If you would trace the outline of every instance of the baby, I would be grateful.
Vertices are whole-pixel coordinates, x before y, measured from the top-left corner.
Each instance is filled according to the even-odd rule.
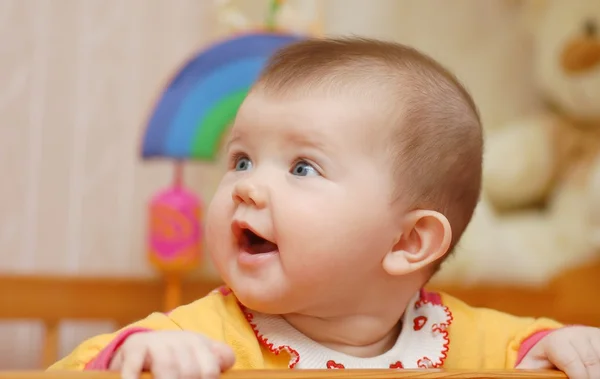
[[[324,39],[299,42],[280,51],[273,57],[239,110],[226,147],[230,165],[209,207],[206,224],[208,250],[226,286],[188,305],[182,306],[167,314],[155,313],[113,334],[97,336],[82,343],[74,352],[50,368],[54,369],[119,370],[126,379],[135,378],[143,371],[150,371],[158,378],[215,378],[226,369],[284,369],[421,368],[472,369],[559,368],[573,378],[600,378],[600,330],[588,327],[567,327],[548,319],[519,318],[487,309],[473,308],[445,294],[428,292],[422,289],[457,242],[471,218],[479,196],[482,170],[482,132],[476,106],[467,92],[450,73],[433,60],[406,46],[363,39]]]

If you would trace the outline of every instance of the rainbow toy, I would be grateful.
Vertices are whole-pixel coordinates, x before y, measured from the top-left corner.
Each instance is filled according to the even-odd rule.
[[[196,268],[202,260],[202,200],[183,186],[183,162],[187,160],[213,161],[217,155],[222,138],[235,117],[239,107],[270,57],[279,49],[304,37],[293,34],[274,31],[274,15],[282,1],[272,1],[267,30],[240,34],[220,42],[197,54],[179,70],[162,93],[150,117],[142,142],[142,158],[146,160],[155,159],[170,159],[176,162],[174,184],[153,197],[149,204],[148,239],[148,258],[152,265],[162,273],[166,281],[165,311],[170,310],[181,304],[181,281],[184,274]]]
[[[300,39],[298,35],[263,32],[257,32],[238,36],[217,44],[205,51],[201,52],[183,67],[167,87],[151,118],[144,138],[142,154],[144,159],[163,158],[213,160],[218,150],[221,139],[236,114],[239,107],[270,56],[280,48]]]

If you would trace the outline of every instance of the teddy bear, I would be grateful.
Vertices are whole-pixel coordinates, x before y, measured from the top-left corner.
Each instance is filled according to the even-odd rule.
[[[437,282],[505,282],[538,285],[545,284],[561,271],[600,258],[600,0],[580,0],[572,1],[552,0],[530,1],[526,19],[532,31],[533,75],[542,100],[546,105],[543,110],[525,115],[494,129],[486,135],[482,200],[454,256],[448,259],[437,278]]]
[[[521,19],[526,3],[512,0],[460,1],[416,0],[381,0],[375,1],[353,0],[324,0],[325,31],[327,35],[355,35],[395,41],[415,47],[441,63],[458,77],[475,99],[480,111],[485,132],[492,130],[521,115],[542,108],[531,73],[532,52],[526,38],[528,31]]]

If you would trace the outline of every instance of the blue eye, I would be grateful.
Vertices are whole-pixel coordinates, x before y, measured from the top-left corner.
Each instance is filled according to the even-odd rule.
[[[311,165],[308,163],[304,161],[300,161],[293,166],[291,172],[293,175],[300,176],[318,176],[320,175],[318,171]]]
[[[244,171],[248,170],[252,167],[252,163],[249,158],[245,157],[239,157],[235,162],[235,171]]]

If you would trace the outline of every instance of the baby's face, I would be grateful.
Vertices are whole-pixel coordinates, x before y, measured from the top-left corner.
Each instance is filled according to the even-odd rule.
[[[398,214],[391,204],[391,195],[397,184],[392,178],[382,117],[373,106],[351,98],[336,99],[324,97],[296,99],[267,97],[255,92],[249,96],[240,109],[227,148],[230,164],[209,207],[207,218],[207,238],[208,248],[222,278],[234,291],[243,304],[258,311],[271,313],[312,312],[321,314],[328,309],[343,307],[361,296],[370,296],[369,283],[385,275],[381,265],[382,258],[392,247],[398,235]]]

